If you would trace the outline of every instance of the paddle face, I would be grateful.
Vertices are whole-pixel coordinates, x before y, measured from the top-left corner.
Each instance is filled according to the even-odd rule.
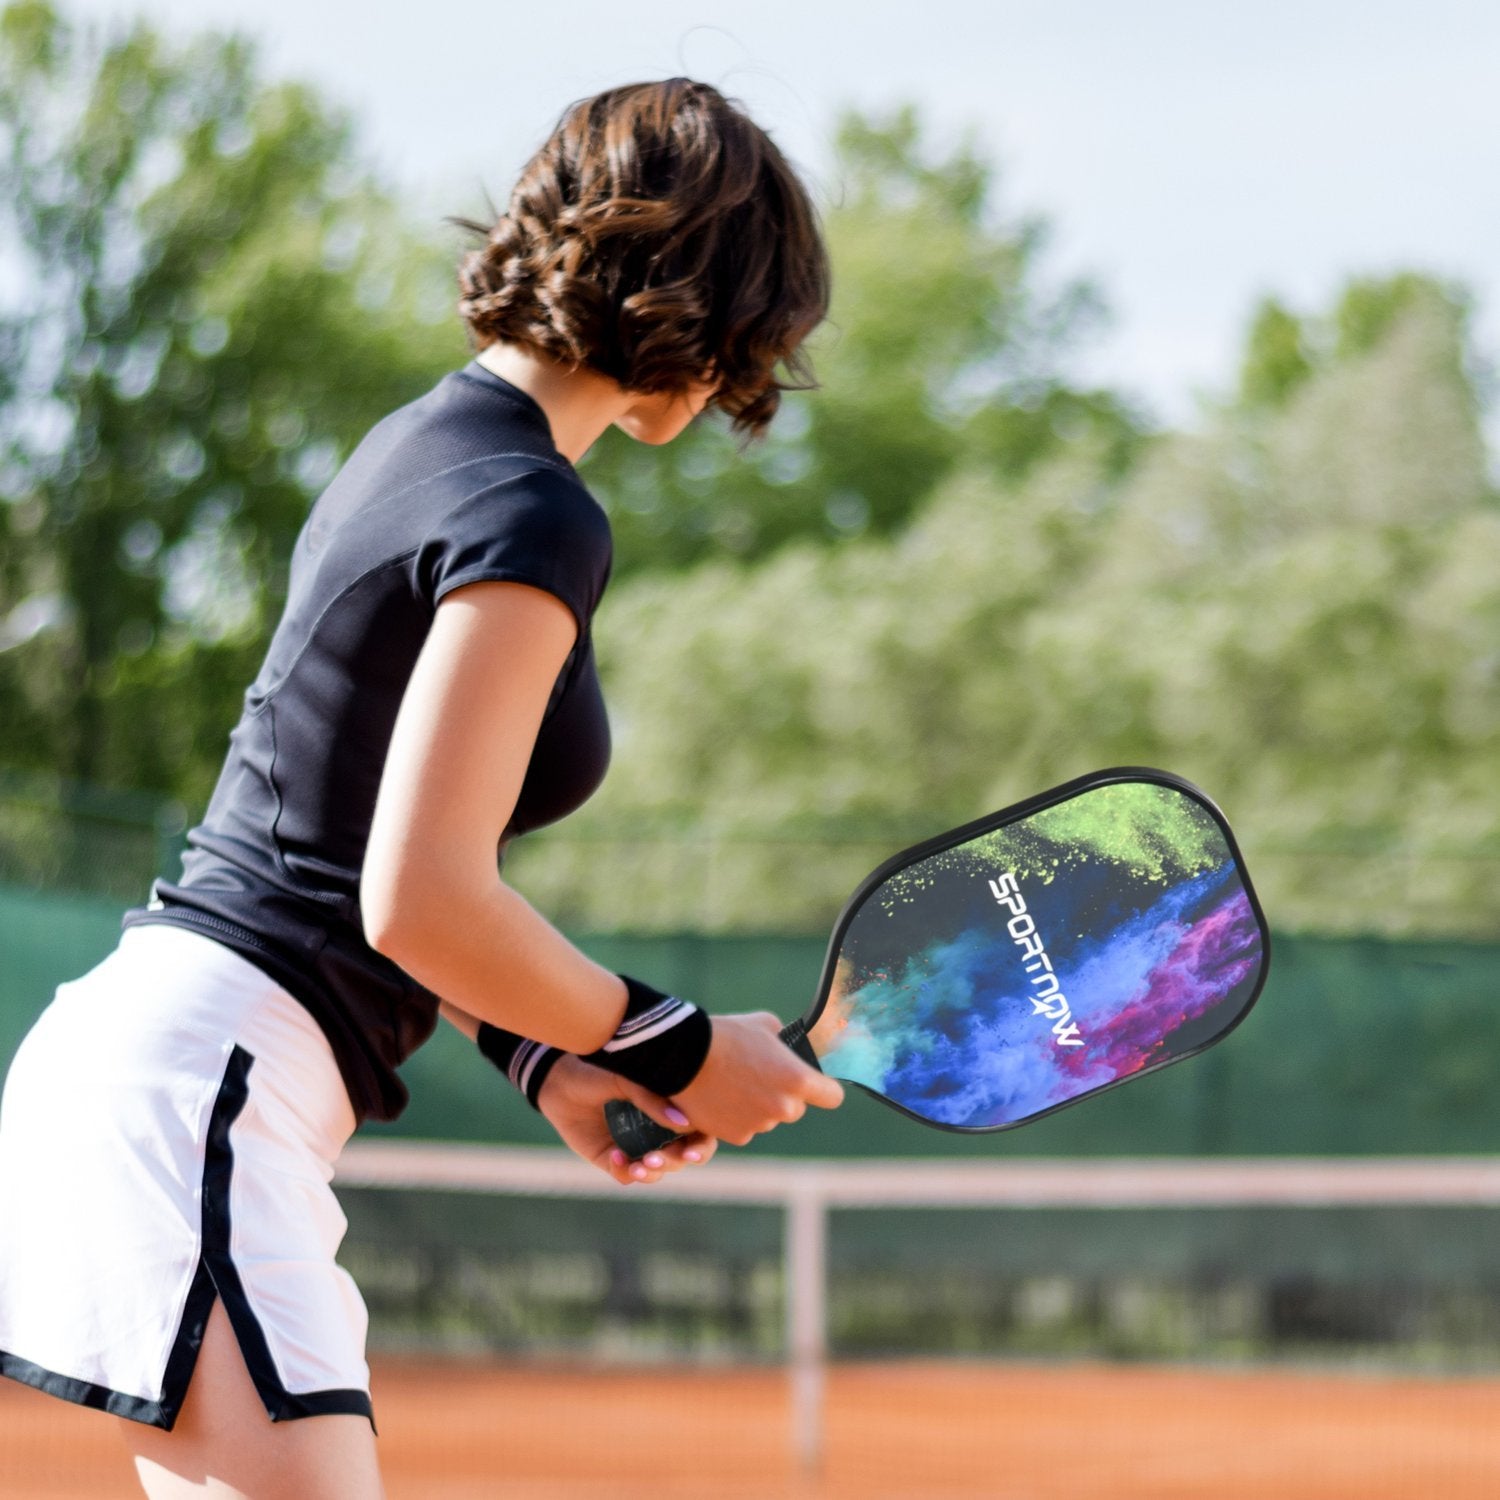
[[[1203,793],[1165,772],[1115,771],[1088,777],[901,855],[874,873],[853,897],[835,930],[818,1003],[806,1025],[823,1071],[861,1086],[925,1123],[969,1132],[1011,1128],[1129,1078],[1205,1049],[1232,1029],[1255,1001],[1268,963],[1269,935],[1227,825]]]

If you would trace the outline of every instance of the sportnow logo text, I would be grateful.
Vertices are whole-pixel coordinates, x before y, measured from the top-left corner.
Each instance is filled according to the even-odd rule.
[[[1080,1046],[1084,1043],[1034,920],[1019,889],[1014,873],[1006,873],[997,880],[992,879],[987,883],[997,902],[1012,913],[1006,927],[1018,947],[1032,988],[1030,997],[1034,1014],[1044,1015],[1053,1022],[1052,1030],[1058,1046]]]

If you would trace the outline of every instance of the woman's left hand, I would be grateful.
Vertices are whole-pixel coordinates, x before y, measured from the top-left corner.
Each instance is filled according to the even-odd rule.
[[[617,1075],[595,1067],[567,1053],[553,1067],[541,1089],[537,1104],[568,1148],[624,1185],[653,1183],[668,1173],[709,1161],[718,1147],[715,1138],[692,1131],[633,1162],[613,1142],[604,1115],[604,1105],[614,1099],[627,1099],[653,1118],[666,1123],[665,1111],[673,1107],[666,1100]]]

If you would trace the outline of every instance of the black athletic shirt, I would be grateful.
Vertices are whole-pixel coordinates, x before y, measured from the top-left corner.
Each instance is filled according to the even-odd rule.
[[[409,1097],[395,1070],[435,1029],[438,998],[365,942],[358,886],[375,800],[399,704],[441,598],[456,587],[481,580],[510,580],[535,586],[560,598],[574,614],[580,635],[555,685],[504,840],[558,819],[582,804],[602,780],[610,753],[608,728],[591,645],[590,622],[610,572],[611,540],[607,518],[553,444],[545,414],[526,394],[473,361],[373,427],[311,511],[295,547],[285,610],[231,740],[226,761],[203,822],[190,832],[180,882],[157,881],[149,906],[128,912],[124,923],[166,922],[204,932],[246,956],[302,1002],[327,1034],[359,1118],[393,1119]]]

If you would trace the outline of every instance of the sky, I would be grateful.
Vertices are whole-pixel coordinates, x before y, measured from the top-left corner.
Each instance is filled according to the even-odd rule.
[[[742,100],[825,195],[835,186],[830,143],[839,110],[916,104],[939,143],[955,144],[968,129],[1000,171],[1000,209],[1051,221],[1047,277],[1095,280],[1114,316],[1079,359],[1074,373],[1130,392],[1164,424],[1190,424],[1200,400],[1231,388],[1247,322],[1259,297],[1273,292],[1301,311],[1324,311],[1347,276],[1413,268],[1461,279],[1477,297],[1480,354],[1500,363],[1500,7],[1488,0],[1048,0],[760,0],[752,7],[683,0],[574,0],[554,5],[487,0],[59,0],[66,14],[85,20],[146,15],[173,36],[208,27],[257,37],[270,75],[307,78],[356,114],[370,158],[432,218],[504,200],[516,172],[568,102],[619,82],[688,73]]]

